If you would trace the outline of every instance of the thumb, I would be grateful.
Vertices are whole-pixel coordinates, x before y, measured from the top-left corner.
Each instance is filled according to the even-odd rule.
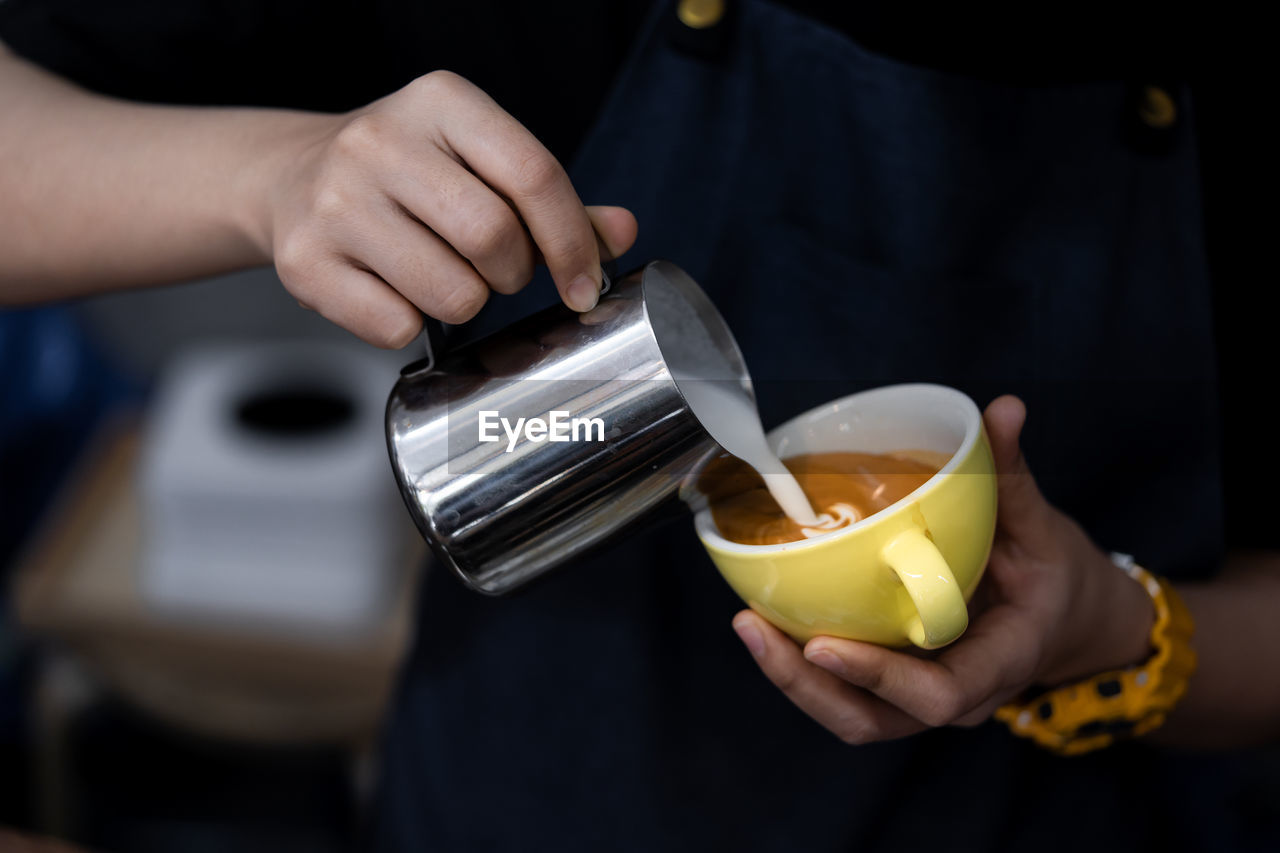
[[[991,402],[984,413],[984,422],[991,445],[997,475],[998,525],[1007,530],[1025,529],[1026,524],[1034,521],[1047,506],[1030,471],[1022,452],[1019,441],[1026,418],[1026,405],[1016,396],[1004,395]]]

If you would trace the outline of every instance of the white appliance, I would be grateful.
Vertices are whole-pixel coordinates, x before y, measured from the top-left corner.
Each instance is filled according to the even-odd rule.
[[[162,379],[147,428],[140,477],[144,521],[142,591],[150,605],[178,616],[329,636],[366,629],[385,616],[417,535],[398,495],[385,448],[383,417],[386,396],[397,375],[398,358],[352,343],[300,342],[202,347],[177,358]]]

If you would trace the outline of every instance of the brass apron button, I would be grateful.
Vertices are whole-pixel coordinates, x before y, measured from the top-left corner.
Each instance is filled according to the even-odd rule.
[[[1177,117],[1177,110],[1175,102],[1169,93],[1165,89],[1155,86],[1145,86],[1142,91],[1138,106],[1138,114],[1141,121],[1146,125],[1154,129],[1166,129],[1173,125]]]
[[[724,16],[726,9],[726,0],[680,0],[677,9],[677,15],[680,21],[686,26],[693,29],[705,29],[716,25]]]

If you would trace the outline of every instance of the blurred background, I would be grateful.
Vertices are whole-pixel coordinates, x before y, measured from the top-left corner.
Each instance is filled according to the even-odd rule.
[[[382,404],[408,354],[377,351],[296,304],[268,268],[175,287],[108,296],[68,306],[0,312],[0,358],[7,364],[0,399],[0,621],[0,825],[115,850],[345,850],[356,844],[374,776],[378,730],[411,629],[412,603],[425,552],[394,489],[382,432]]]

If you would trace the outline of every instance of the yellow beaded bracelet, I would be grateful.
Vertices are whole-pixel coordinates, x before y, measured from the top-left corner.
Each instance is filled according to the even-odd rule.
[[[1194,630],[1193,617],[1170,584],[1135,564],[1131,556],[1113,553],[1112,560],[1144,588],[1154,603],[1155,619],[1150,642],[1155,652],[1144,664],[1107,672],[999,708],[994,715],[1017,735],[1033,739],[1038,745],[1063,755],[1078,755],[1108,746],[1118,740],[1142,735],[1159,727],[1185,692],[1197,661],[1190,643]]]

